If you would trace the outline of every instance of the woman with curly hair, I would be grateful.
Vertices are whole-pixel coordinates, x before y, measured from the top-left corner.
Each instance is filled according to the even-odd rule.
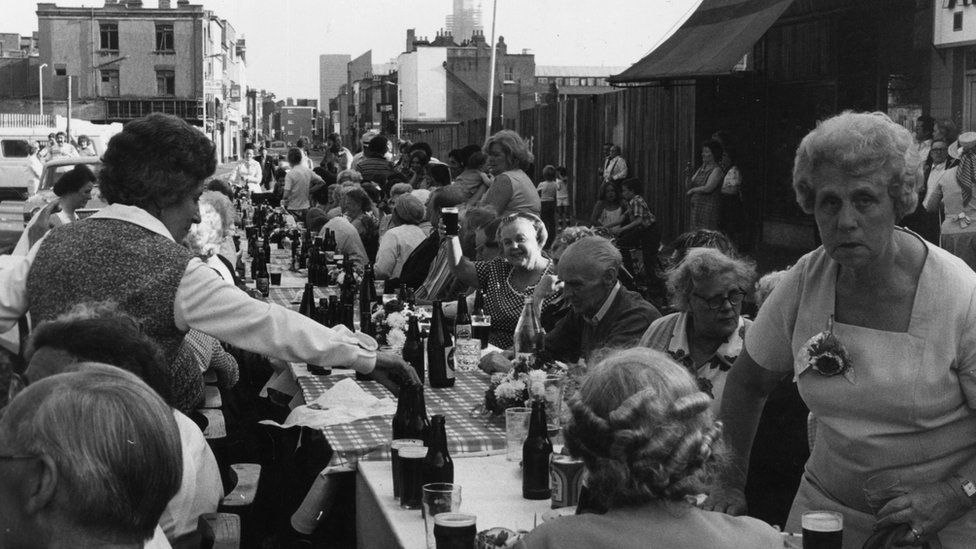
[[[537,215],[541,214],[541,199],[529,176],[525,172],[532,164],[534,157],[525,141],[513,130],[502,130],[490,137],[485,144],[485,152],[488,156],[488,169],[495,177],[483,199],[483,204],[493,206],[501,217],[516,212],[527,212]]]
[[[695,496],[707,491],[715,469],[724,461],[720,424],[711,418],[711,398],[702,392],[687,371],[661,353],[639,348],[616,352],[606,357],[585,377],[578,393],[570,401],[572,416],[565,429],[566,446],[574,457],[583,459],[588,473],[587,488],[594,501],[609,510],[603,515],[587,514],[552,519],[534,530],[520,542],[527,549],[557,548],[566,549],[600,547],[628,548],[665,547],[673,549],[744,547],[755,549],[784,547],[780,534],[770,526],[754,518],[735,517],[699,509],[693,503]]]
[[[681,262],[668,272],[667,283],[672,306],[677,312],[659,318],[648,327],[641,340],[641,345],[663,352],[686,367],[695,377],[701,390],[713,398],[716,412],[721,400],[727,375],[742,348],[742,341],[751,322],[740,315],[743,298],[752,290],[755,278],[755,266],[747,261],[733,258],[714,248],[691,248]]]

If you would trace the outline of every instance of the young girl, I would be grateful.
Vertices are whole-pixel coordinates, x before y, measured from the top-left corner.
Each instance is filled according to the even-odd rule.
[[[563,228],[570,225],[570,199],[568,177],[568,170],[564,165],[557,168],[557,176],[558,188],[556,194],[556,203],[559,227]]]
[[[537,189],[540,195],[541,203],[541,217],[546,227],[549,234],[549,243],[556,235],[556,218],[557,196],[560,185],[557,181],[557,170],[551,165],[546,165],[542,172],[543,180],[538,184]]]

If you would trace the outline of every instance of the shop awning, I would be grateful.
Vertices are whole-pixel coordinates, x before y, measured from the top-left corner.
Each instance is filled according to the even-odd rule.
[[[793,0],[703,0],[701,4],[683,25],[648,55],[621,73],[610,78],[610,84],[619,86],[638,85],[659,80],[723,75],[731,73],[734,67],[791,4]]]

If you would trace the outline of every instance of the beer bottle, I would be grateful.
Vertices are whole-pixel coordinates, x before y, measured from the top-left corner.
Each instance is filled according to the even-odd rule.
[[[319,323],[326,326],[330,326],[328,323],[329,299],[325,297],[319,299],[319,304],[316,313],[315,320]]]
[[[468,310],[466,298],[465,294],[459,293],[457,303],[457,311],[455,319],[454,335],[456,339],[469,339],[473,337],[472,324],[472,320]]]
[[[338,296],[334,295],[329,295],[329,306],[326,321],[327,326],[333,327],[341,323],[341,311],[339,305]]]
[[[416,385],[412,387],[412,404],[409,409],[409,414],[405,429],[402,434],[402,438],[406,438],[423,440],[425,445],[429,444],[431,436],[431,424],[426,412],[426,408],[424,396],[424,389],[422,385]]]
[[[304,289],[299,310],[299,313],[314,320],[316,311],[315,298],[315,286],[309,282],[304,285]]]
[[[439,414],[431,417],[431,435],[427,453],[422,466],[422,478],[424,484],[433,483],[454,483],[454,465],[448,451],[446,434],[445,417]]]
[[[296,234],[293,233],[293,239],[291,243],[291,270],[296,272],[299,268],[300,243]]]
[[[270,275],[268,271],[266,262],[262,261],[260,257],[257,260],[258,268],[256,276],[255,274],[256,289],[260,291],[264,297],[268,297],[270,294]]]
[[[427,353],[429,369],[429,379],[432,387],[440,388],[453,386],[455,382],[453,354],[453,342],[450,334],[446,329],[440,301],[434,301],[429,334],[427,341]]]
[[[354,315],[354,303],[345,303],[341,305],[342,309],[341,316],[342,314],[341,323],[344,325],[351,331],[355,332]]]
[[[514,349],[516,358],[527,358],[531,361],[535,354],[543,349],[545,335],[545,331],[541,324],[540,318],[531,295],[525,297],[523,309],[519,318],[514,335]]]
[[[482,349],[487,347],[490,338],[491,322],[491,317],[486,313],[484,305],[484,298],[481,289],[477,289],[473,306],[472,321],[472,336],[480,340]]]
[[[270,231],[267,231],[265,237],[263,241],[263,251],[264,259],[265,263],[270,263],[271,261],[270,233]]]
[[[417,374],[421,384],[423,384],[425,372],[425,352],[421,337],[418,318],[415,316],[410,316],[408,320],[408,329],[406,335],[406,339],[402,351],[402,358],[414,368]]]
[[[397,408],[392,420],[392,440],[406,438],[405,435],[409,427],[413,404],[416,397],[413,393],[415,390],[415,385],[405,385],[401,387],[400,392],[397,398]]]
[[[523,467],[523,485],[522,490],[524,498],[534,500],[551,498],[550,479],[550,457],[552,453],[552,445],[548,437],[547,425],[544,400],[533,400],[528,435],[523,445],[522,463]]]
[[[397,300],[404,304],[408,303],[408,291],[405,283],[400,283]]]

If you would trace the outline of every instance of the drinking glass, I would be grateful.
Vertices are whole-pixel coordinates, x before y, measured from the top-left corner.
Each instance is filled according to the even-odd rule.
[[[425,521],[427,548],[435,549],[434,530],[434,516],[443,513],[455,513],[459,511],[461,502],[461,488],[460,484],[444,483],[431,483],[423,486],[422,503],[422,513]]]
[[[842,549],[843,527],[843,515],[837,512],[825,511],[810,511],[802,514],[801,520],[803,539],[803,549]]]
[[[455,368],[457,372],[472,372],[477,370],[481,354],[481,342],[477,339],[459,339],[455,341],[454,357],[455,361]]]
[[[401,495],[401,487],[399,450],[407,446],[417,446],[424,447],[423,441],[418,439],[396,439],[391,442],[391,465],[393,477],[393,490],[395,499],[399,499]]]
[[[419,509],[422,505],[422,471],[423,461],[428,449],[419,445],[399,448],[399,464],[401,500],[400,507],[408,509]]]
[[[477,530],[476,515],[460,513],[442,513],[434,517],[435,526],[433,530],[437,549],[470,549],[474,547]]]
[[[384,296],[386,287],[386,280],[374,280],[374,288],[376,296]],[[384,303],[386,301],[384,298]]]
[[[526,407],[513,407],[505,410],[506,428],[506,457],[507,461],[519,461],[522,456],[522,448],[528,433],[528,424],[531,413],[531,409]]]

